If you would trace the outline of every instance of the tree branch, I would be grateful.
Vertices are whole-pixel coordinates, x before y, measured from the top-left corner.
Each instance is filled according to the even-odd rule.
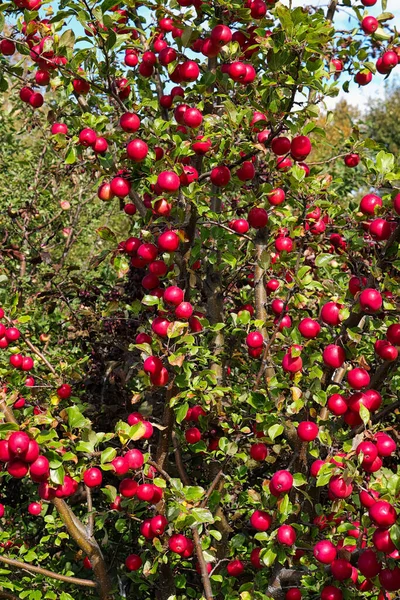
[[[200,535],[196,526],[192,528],[193,539],[201,573],[202,581],[206,600],[212,600],[214,596],[213,595],[209,576],[201,545]],[[184,467],[180,452],[179,443],[175,432],[172,432],[172,439],[174,447],[175,457],[176,464],[182,481],[186,486],[190,485],[190,481]]]
[[[94,588],[98,586],[94,581],[85,579],[77,578],[56,573],[49,570],[20,561],[13,559],[5,557],[2,555],[0,555],[0,562],[4,563],[17,568],[26,570],[43,575],[43,576],[62,581],[75,585]],[[2,596],[2,592],[0,592],[0,599]]]

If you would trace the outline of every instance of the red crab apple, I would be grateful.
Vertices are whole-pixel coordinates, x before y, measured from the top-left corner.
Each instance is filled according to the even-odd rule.
[[[330,565],[332,576],[339,581],[343,581],[350,578],[352,574],[352,566],[349,561],[342,558],[334,560]]]
[[[374,194],[366,194],[362,199],[360,203],[360,210],[364,215],[369,216],[373,216],[375,213],[375,209],[378,205],[378,207],[382,207],[382,198]]]
[[[293,158],[297,161],[301,161],[305,159],[311,153],[312,147],[310,139],[306,136],[301,135],[293,138],[290,149],[292,158]]]
[[[149,518],[144,520],[142,524],[140,526],[140,533],[147,539],[152,539],[155,537],[151,529],[151,518]]]
[[[42,510],[42,506],[40,503],[36,502],[33,502],[28,505],[28,511],[32,516],[36,516],[40,515]]]
[[[369,228],[369,232],[372,237],[378,241],[383,241],[388,240],[391,234],[392,230],[390,223],[384,219],[378,218],[371,222]]]
[[[321,313],[321,318],[323,322],[329,325],[334,326],[339,325],[340,321],[340,306],[335,302],[329,302],[322,306]]]
[[[18,479],[22,479],[28,472],[28,465],[23,461],[17,458],[13,458],[8,462],[7,469],[8,473],[13,477]]]
[[[361,25],[361,26],[363,30],[366,34],[372,34],[377,30],[379,26],[379,22],[378,21],[375,17],[371,16],[367,16],[362,20]]]
[[[68,384],[62,384],[57,390],[57,394],[60,399],[68,399],[72,394],[72,387]]]
[[[302,598],[302,594],[300,589],[298,588],[290,588],[290,589],[286,591],[285,598],[285,600],[301,600]]]
[[[327,407],[334,415],[339,416],[343,415],[347,412],[348,408],[347,402],[342,395],[338,394],[334,394],[328,398]]]
[[[51,128],[51,134],[54,135],[60,134],[65,135],[68,133],[68,129],[67,125],[60,123],[54,123]]]
[[[86,470],[83,475],[84,484],[91,488],[96,487],[101,485],[102,481],[102,475],[101,471],[97,468],[93,467]]]
[[[262,346],[263,346],[264,340],[263,335],[259,332],[255,331],[257,332],[251,332],[247,335],[246,340],[246,345],[250,348],[258,348]]]
[[[350,168],[354,168],[357,167],[360,162],[360,156],[356,153],[351,153],[347,155],[346,155],[344,159],[345,165]],[[339,71],[343,70],[343,63],[339,60],[341,68],[339,70],[336,66],[336,71]]]
[[[122,115],[119,122],[121,127],[125,132],[130,133],[134,133],[139,129],[140,125],[140,119],[135,113],[127,112]]]
[[[255,510],[250,518],[250,523],[252,527],[259,531],[267,531],[271,525],[272,519],[270,515],[264,511],[260,510]]]
[[[164,291],[163,300],[168,304],[176,307],[183,302],[184,296],[184,291],[176,286],[170,286]]]
[[[330,344],[323,350],[323,360],[326,365],[332,368],[336,369],[342,366],[346,358],[345,352],[342,347],[334,344]]]
[[[400,324],[393,324],[388,327],[386,334],[388,341],[392,344],[396,346],[400,346]]]
[[[365,369],[356,367],[358,368],[351,369],[347,374],[347,380],[350,387],[354,389],[359,390],[369,385],[370,381],[370,377],[368,373]]]
[[[383,301],[381,295],[378,290],[371,288],[366,288],[360,293],[359,300],[360,306],[363,311],[369,314],[377,312],[382,306]]]
[[[282,136],[281,137],[277,137],[272,140],[271,144],[271,148],[274,153],[278,156],[282,156],[290,152],[291,147],[291,143],[289,139],[289,138]]]
[[[79,143],[85,147],[93,146],[96,142],[97,136],[96,132],[92,129],[88,128],[85,128],[80,132],[79,137]]]
[[[298,329],[302,336],[308,339],[312,339],[318,336],[320,332],[321,328],[318,322],[310,318],[305,318],[301,320],[298,326]]]
[[[142,560],[139,555],[135,554],[131,554],[126,558],[125,563],[126,568],[130,571],[137,571],[142,565]]]
[[[329,482],[329,490],[334,498],[347,498],[352,494],[353,490],[353,486],[351,483],[347,483],[341,476],[332,476]]]
[[[317,425],[313,422],[309,421],[304,421],[298,424],[297,431],[298,437],[303,441],[308,442],[313,441],[318,435],[319,429]]]
[[[120,176],[116,176],[111,180],[110,185],[110,189],[111,193],[119,198],[123,198],[127,196],[130,192],[131,186],[130,182],[126,179]]]
[[[150,356],[144,360],[143,368],[145,372],[150,374],[154,374],[158,372],[163,368],[163,364],[160,358],[156,356]]]
[[[138,469],[142,467],[144,463],[144,458],[142,452],[138,449],[132,449],[127,451],[124,457],[127,461],[129,466],[129,469]]]
[[[365,86],[369,84],[372,80],[373,76],[372,72],[367,70],[357,72],[354,79],[357,84],[361,86]]]
[[[143,140],[139,139],[135,139],[128,143],[126,150],[128,157],[135,162],[142,162],[146,157],[148,153],[148,146]]]
[[[291,525],[281,525],[277,531],[277,540],[280,544],[289,546],[293,546],[296,541],[296,533],[294,529]]]
[[[280,285],[279,281],[276,279],[270,279],[266,284],[266,290],[268,295],[269,295],[273,292],[275,292],[278,288],[279,290]]]
[[[201,439],[201,433],[199,429],[195,427],[188,429],[185,433],[185,438],[188,444],[194,444],[200,441]]]
[[[20,336],[20,332],[17,328],[13,327],[11,327],[6,329],[5,335],[8,341],[10,341],[10,342],[18,340]]]
[[[367,490],[363,490],[359,493],[359,497],[361,505],[367,508],[371,507],[379,498],[379,493],[374,490],[371,489]]]
[[[372,537],[372,541],[376,549],[377,550],[386,554],[389,554],[395,551],[396,547],[391,538],[389,529],[376,529]]]
[[[360,292],[363,287],[365,287],[367,280],[365,277],[361,277],[352,276],[349,281],[349,286],[348,284],[350,295],[354,296],[359,292]]]
[[[259,461],[263,461],[268,455],[268,449],[266,445],[262,443],[256,443],[251,446],[250,451],[250,455],[253,460]]]
[[[302,358],[299,356],[293,356],[293,350],[300,351],[302,347],[297,345],[293,345],[289,350],[283,357],[282,362],[282,367],[285,372],[292,373],[296,373],[302,370],[303,364]]]
[[[387,434],[383,432],[378,432],[374,436],[378,453],[381,457],[389,456],[396,451],[396,444],[394,440]]]
[[[21,368],[23,371],[27,371],[31,370],[34,366],[34,362],[32,358],[30,357],[23,357],[22,361]]]
[[[35,440],[31,439],[29,441],[28,449],[21,456],[27,463],[31,463],[35,462],[39,455],[40,449],[38,444]]]
[[[173,231],[166,231],[159,236],[157,243],[159,249],[164,252],[174,252],[178,249],[179,245],[179,238],[177,234]]]
[[[227,186],[231,178],[230,169],[226,166],[222,165],[213,168],[211,172],[210,179],[212,184],[218,187],[223,187]]]
[[[227,572],[229,576],[235,577],[239,577],[244,571],[244,566],[243,562],[238,559],[233,559],[235,560],[230,561],[227,566]]]
[[[310,474],[311,476],[316,478],[317,477],[320,470],[325,463],[325,461],[320,459],[318,459],[312,463],[310,469]]]
[[[285,470],[282,470],[275,472],[271,479],[269,487],[271,494],[275,496],[279,496],[281,494],[286,493],[290,491],[293,485],[293,476],[289,471]]]
[[[232,220],[229,224],[229,227],[234,231],[239,234],[246,234],[249,229],[249,224],[247,220],[245,219],[234,219],[236,220]]]
[[[383,569],[379,575],[379,581],[384,590],[391,591],[396,591],[400,589],[400,567],[396,566],[392,569],[388,568]],[[387,594],[384,594],[384,598],[388,596]]]
[[[331,585],[329,585],[324,587],[321,591],[321,600],[343,600],[343,594],[341,590],[335,586]]]
[[[136,481],[132,479],[126,478],[120,482],[119,487],[119,492],[123,497],[127,498],[131,498],[135,496],[138,485]]]
[[[152,531],[155,536],[159,536],[163,534],[167,525],[168,525],[168,522],[165,516],[161,515],[156,515],[150,519],[150,527]]]
[[[10,356],[9,361],[10,365],[17,369],[19,369],[22,367],[23,357],[21,354],[17,353]]]
[[[382,566],[378,559],[376,553],[371,549],[367,549],[363,551],[358,560],[357,566],[362,575],[368,579],[375,577],[381,570]]]
[[[390,527],[395,524],[397,518],[397,514],[395,508],[388,502],[383,500],[379,500],[369,507],[369,515],[373,523],[378,527],[386,528]]]
[[[185,552],[188,546],[188,539],[183,535],[179,534],[175,534],[170,537],[168,544],[170,550],[175,553],[181,555]]]
[[[130,466],[128,461],[125,456],[118,456],[120,457],[116,457],[111,461],[111,465],[113,466],[114,471],[118,476],[121,475],[125,475],[129,470]]]
[[[97,192],[98,198],[104,201],[109,201],[113,199],[114,198],[114,194],[111,190],[111,184],[108,182],[103,182],[99,187]]]
[[[281,188],[276,188],[267,194],[267,199],[269,203],[273,206],[277,206],[283,203],[285,199],[285,193],[283,189]]]
[[[179,189],[180,185],[180,181],[179,177],[175,172],[169,171],[164,171],[158,175],[157,181],[157,185],[161,192],[166,193],[171,193],[175,192]]]
[[[256,569],[261,569],[263,568],[263,564],[261,562],[260,556],[262,548],[258,547],[252,550],[250,556],[250,561],[253,567],[258,568]]]
[[[337,551],[334,545],[328,540],[324,539],[316,543],[313,550],[314,557],[320,562],[324,564],[331,564],[336,557]]]
[[[137,499],[147,502],[149,502],[153,500],[154,492],[154,488],[153,484],[142,484],[137,487],[136,492]]]
[[[384,360],[392,362],[398,358],[398,351],[396,347],[392,345],[389,341],[385,340],[377,340],[374,345],[374,349],[378,356]]]
[[[356,451],[357,455],[363,453],[363,463],[367,464],[372,464],[378,456],[378,450],[376,445],[369,441],[364,441],[357,445]]]
[[[21,431],[17,431],[12,433],[8,440],[8,449],[11,454],[15,456],[20,456],[26,453],[28,449],[30,440],[29,436],[25,432]]]

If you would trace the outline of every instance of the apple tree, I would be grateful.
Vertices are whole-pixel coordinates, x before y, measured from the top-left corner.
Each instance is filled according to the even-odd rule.
[[[62,0],[53,6],[40,0],[13,0],[0,6],[0,90],[2,94],[0,180],[3,207],[0,223],[0,466],[0,598],[43,599],[272,600],[390,600],[400,589],[399,368],[400,170],[397,157],[353,126],[346,135],[329,135],[331,118],[324,102],[351,87],[392,75],[400,57],[400,46],[388,1],[372,0],[331,0],[323,10],[317,2],[295,7],[271,0],[133,2]],[[342,10],[352,14],[350,30],[343,29]]]

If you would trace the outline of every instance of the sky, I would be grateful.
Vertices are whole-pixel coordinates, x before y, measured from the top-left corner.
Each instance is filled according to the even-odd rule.
[[[384,87],[385,76],[381,75],[377,73],[373,78],[370,84],[364,87],[360,87],[352,81],[348,93],[341,91],[338,97],[327,99],[326,103],[327,109],[332,109],[338,101],[343,98],[349,103],[355,106],[361,111],[367,108],[371,100],[376,98],[383,97],[385,92]],[[347,8],[339,8],[335,16],[335,26],[345,29],[349,29],[357,25],[357,20],[352,10]],[[396,25],[400,29],[400,0],[387,0],[387,7],[385,11],[394,14],[395,18],[390,22],[391,26]],[[315,5],[322,7],[326,10],[329,3],[328,0],[292,0],[292,7],[300,6]],[[378,0],[375,6],[363,10],[368,11],[368,15],[377,16],[383,12],[381,0]],[[389,76],[389,82],[397,71],[400,77],[400,66]],[[290,0],[280,0],[284,4],[289,5]],[[354,2],[357,6],[361,7],[361,1]]]

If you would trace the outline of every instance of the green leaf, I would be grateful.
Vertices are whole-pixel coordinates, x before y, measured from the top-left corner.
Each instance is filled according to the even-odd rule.
[[[27,323],[31,321],[31,317],[29,315],[25,315],[18,318],[18,322],[22,324]]]
[[[69,150],[65,159],[65,164],[69,165],[75,163],[77,159],[77,151],[75,146],[71,146],[71,147]]]
[[[73,31],[71,30],[66,30],[61,36],[59,40],[59,48],[63,47],[72,49],[74,47],[75,41],[75,35]]]
[[[184,47],[188,46],[189,43],[192,35],[193,30],[192,27],[188,26],[186,26],[183,31],[183,33],[180,39],[181,39],[182,46]]]
[[[88,426],[89,422],[84,416],[76,405],[71,406],[65,409],[68,416],[68,424],[71,428],[75,428],[80,429]]]
[[[392,541],[398,550],[400,550],[400,526],[396,524],[394,524],[390,529],[390,537]]]
[[[116,457],[117,453],[116,449],[110,447],[102,451],[100,459],[101,459],[101,464],[109,463]]]
[[[268,428],[268,435],[272,441],[283,433],[284,430],[284,426],[280,424],[275,424]]]
[[[63,466],[62,465],[55,469],[50,469],[50,478],[52,482],[58,485],[62,485],[63,481],[64,481],[65,471]]]
[[[293,476],[293,483],[295,487],[298,487],[307,484],[307,481],[305,477],[300,473],[295,473]]]
[[[192,502],[196,502],[199,500],[204,497],[205,492],[204,488],[203,488],[199,486],[186,486],[188,487],[184,487],[183,492],[184,495],[186,500]]]
[[[212,514],[209,510],[201,508],[193,508],[195,509],[191,509],[190,514],[195,520],[198,523],[214,523],[214,519]]]
[[[149,295],[145,295],[141,301],[142,304],[146,306],[154,306],[159,304],[159,298],[156,296],[155,296],[148,294]]]
[[[261,552],[261,559],[264,564],[268,567],[272,566],[272,565],[275,561],[277,555],[272,549],[268,549],[264,554],[264,551]]]
[[[176,422],[180,424],[185,418],[188,412],[189,406],[190,405],[186,402],[180,406],[179,407],[177,410],[176,415]]]
[[[109,227],[103,226],[104,227],[99,227],[96,231],[96,232],[101,239],[112,242],[115,245],[117,245],[117,239],[115,234]]]
[[[393,154],[387,153],[381,150],[376,157],[376,166],[378,171],[381,175],[385,175],[387,173],[392,171],[394,167],[394,163],[395,159]]]
[[[366,426],[370,419],[370,413],[368,409],[361,403],[360,405],[360,409],[359,413],[362,420],[364,424]]]
[[[321,468],[318,474],[316,486],[321,487],[327,485],[330,480],[332,476],[332,471],[336,468],[334,464],[330,463],[325,463]]]
[[[333,256],[330,254],[320,254],[315,258],[315,263],[317,267],[325,267],[333,260]]]

